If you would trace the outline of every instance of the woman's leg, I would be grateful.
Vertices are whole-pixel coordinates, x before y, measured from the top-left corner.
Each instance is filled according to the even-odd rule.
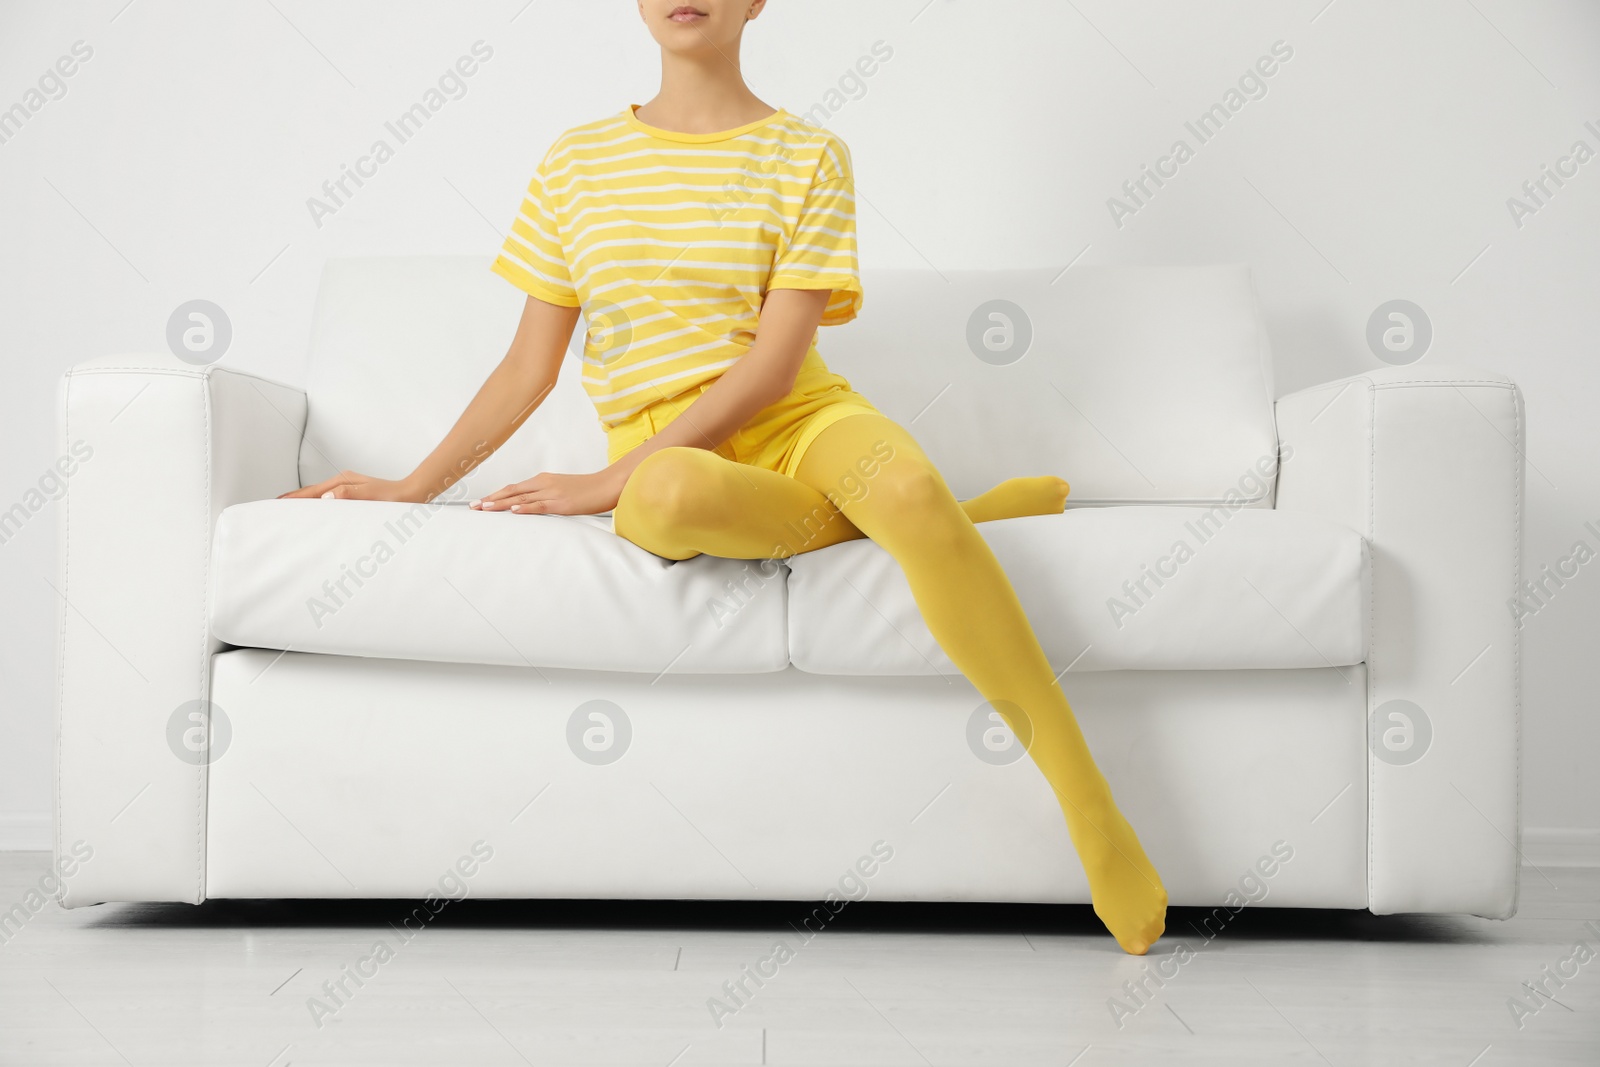
[[[678,446],[663,448],[645,458],[631,474],[612,513],[615,533],[665,559],[684,560],[703,553],[737,559],[782,558],[862,535],[822,493],[781,473],[734,462],[706,449]]]
[[[975,523],[1013,517],[1063,513],[1070,486],[1065,480],[1054,476],[1033,476],[1007,479],[976,497],[960,502],[970,521]]]
[[[860,471],[842,472],[827,494],[779,473],[732,462],[703,448],[671,447],[648,456],[632,474],[613,513],[616,532],[636,544],[666,558],[683,559],[702,553],[733,558],[782,558],[865,536],[836,506],[863,480]],[[1069,487],[1064,480],[1051,476],[1013,478],[960,505],[972,522],[1062,512]]]
[[[990,704],[1004,716],[1054,790],[1090,883],[1095,910],[1125,950],[1140,955],[1163,933],[1167,894],[1133,831],[1115,805],[1109,787],[1094,762],[1074,716],[1002,567],[922,450],[904,429],[880,413],[848,416],[820,432],[795,471],[797,480],[824,490],[859,468],[860,457],[893,451],[864,482],[865,490],[840,499],[844,515],[900,563],[927,627],[949,657]]]
[[[909,434],[884,416],[862,414],[831,425],[811,444],[794,479],[692,448],[666,448],[644,460],[631,477],[613,514],[616,532],[651,552],[676,560],[703,553],[739,558],[781,557],[866,534],[882,545],[901,564],[930,632],[988,702],[1005,716],[1055,791],[1091,885],[1096,911],[1127,952],[1143,953],[1163,931],[1166,894],[1130,827],[1118,812],[1004,572],[962,508]]]

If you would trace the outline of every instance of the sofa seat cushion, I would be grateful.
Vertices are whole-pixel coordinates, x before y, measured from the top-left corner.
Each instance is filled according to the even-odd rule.
[[[656,673],[750,673],[782,670],[787,664],[782,567],[777,564],[701,557],[675,564],[638,548],[613,533],[610,516],[530,516],[472,511],[463,505],[291,499],[250,502],[227,508],[219,516],[213,548],[210,612],[214,635],[232,645],[385,658]]]
[[[1355,530],[1314,516],[1270,510],[1155,506],[1118,506],[980,523],[978,527],[1009,576],[1047,656],[1057,670],[1302,668],[1339,667],[1365,661],[1367,643],[1368,542]],[[808,672],[845,675],[960,675],[922,621],[903,572],[888,554],[871,542],[854,540],[790,559],[788,601],[790,654],[796,666]]]

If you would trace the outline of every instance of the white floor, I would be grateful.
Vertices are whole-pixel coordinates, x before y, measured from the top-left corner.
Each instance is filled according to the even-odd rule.
[[[1246,908],[1209,942],[1189,925],[1201,912],[1174,908],[1167,936],[1144,961],[1121,955],[1087,908],[943,907],[851,903],[808,941],[798,932],[810,910],[802,905],[622,904],[465,901],[450,904],[405,942],[397,931],[413,906],[406,902],[210,902],[204,905],[107,905],[65,912],[51,903],[17,928],[0,928],[0,1064],[248,1065],[693,1064],[989,1064],[1091,1067],[1159,1061],[1193,1064],[1438,1064],[1450,1067],[1600,1063],[1600,932],[1600,869],[1525,869],[1521,913],[1510,922]],[[0,909],[21,901],[46,869],[46,853],[0,853]],[[393,952],[361,981],[315,1019],[310,1000],[382,940]],[[768,954],[780,938],[794,954],[738,1004],[722,988]],[[1149,966],[1172,976],[1136,1001],[1121,987]],[[1544,984],[1553,1001],[1523,987],[1565,967],[1568,978]],[[1581,939],[1596,953],[1584,964],[1565,963]],[[1507,1002],[1541,1003],[1518,1023]],[[732,1011],[717,1023],[707,1002],[716,996]]]

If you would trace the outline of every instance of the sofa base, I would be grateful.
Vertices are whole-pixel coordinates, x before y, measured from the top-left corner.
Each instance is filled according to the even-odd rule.
[[[980,698],[964,680],[778,675],[636,675],[384,660],[238,649],[213,657],[213,696],[232,734],[210,767],[205,882],[208,897],[420,898],[461,889],[482,898],[826,899],[830,893],[894,900],[1088,903],[1088,888],[1050,790],[1026,757],[1002,766],[979,759],[967,737]],[[1366,671],[1361,667],[1255,671],[1102,672],[1067,675],[1063,684],[1119,801],[1163,876],[1172,904],[1213,906],[1248,898],[1275,906],[1366,908]],[[624,708],[632,734],[622,757],[601,765],[580,759],[567,739],[574,710],[595,699]]]

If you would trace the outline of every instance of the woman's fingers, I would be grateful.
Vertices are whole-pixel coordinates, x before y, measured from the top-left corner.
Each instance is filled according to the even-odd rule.
[[[297,498],[313,498],[320,497],[339,483],[336,477],[312,486],[309,486],[280,495],[278,499]]]
[[[511,498],[539,491],[546,488],[545,475],[541,474],[525,481],[508,485],[473,502],[469,506],[482,509],[498,509],[507,505]]]
[[[506,510],[521,514],[563,514],[564,500],[560,495],[549,489],[517,495],[502,501],[496,510]]]
[[[540,487],[537,483],[537,479],[530,479],[525,481],[508,485],[494,492],[487,495],[483,498],[484,502],[501,502],[511,497],[521,495],[535,490]]]
[[[355,478],[360,477],[351,472],[342,472],[321,482],[279,495],[278,499],[295,498],[316,498],[323,497],[339,487],[349,485]]]
[[[315,495],[323,499],[361,499],[367,495],[361,491],[365,484],[359,479],[342,475],[324,484],[323,491]]]
[[[332,479],[324,482],[290,491],[279,495],[277,499],[316,497],[330,487]]]

